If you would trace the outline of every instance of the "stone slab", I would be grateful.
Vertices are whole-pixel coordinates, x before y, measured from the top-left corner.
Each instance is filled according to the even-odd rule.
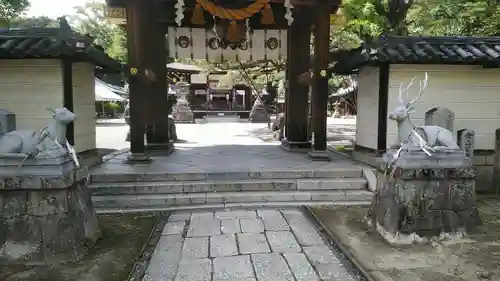
[[[242,254],[266,253],[268,253],[271,251],[267,239],[265,235],[260,233],[241,233],[237,235],[239,247],[239,252]]]
[[[176,274],[179,263],[181,259],[181,255],[183,242],[183,239],[181,235],[172,235],[168,236],[162,236],[158,242],[155,249],[153,253],[144,277],[142,281],[172,280],[173,280]]]
[[[173,222],[167,222],[162,232],[162,235],[166,235],[181,234],[183,233],[186,223],[186,221],[175,221]]]
[[[283,255],[287,262],[296,280],[297,281],[320,281],[318,276],[304,254],[302,253],[284,253]]]
[[[168,222],[170,222],[185,221],[190,220],[190,216],[191,216],[190,212],[173,212],[168,218]]]
[[[297,224],[291,224],[291,228],[299,244],[303,246],[322,245],[324,242],[322,238],[319,234],[317,230],[308,222],[306,223],[301,224],[295,223]]]
[[[297,242],[294,236],[291,232],[287,231],[267,231],[266,234],[268,240],[272,250],[275,253],[279,253],[300,252],[301,248]]]
[[[246,233],[263,233],[264,231],[264,227],[263,223],[261,219],[254,218],[252,219],[240,219],[241,232]]]
[[[303,250],[309,260],[312,264],[312,265],[316,267],[322,265],[340,264],[341,262],[338,257],[334,254],[332,250],[325,245],[315,245],[317,246],[313,246],[303,247]]]
[[[294,281],[294,277],[287,264],[285,260],[281,255],[274,253],[268,254],[252,254],[251,256],[257,278],[260,281]]]
[[[234,234],[229,234],[225,235],[210,236],[210,257],[218,257],[233,256],[238,254],[238,251],[235,236]]]
[[[240,223],[239,219],[224,219],[222,220],[221,221],[221,230],[223,234],[228,234],[239,233],[241,232]]]
[[[239,218],[237,219],[244,218],[256,218],[256,214],[255,211],[251,210],[229,210],[227,211],[215,212],[215,218],[220,220],[225,219],[232,219]]]
[[[262,219],[266,231],[278,231],[289,230],[289,226],[288,224],[279,211],[275,210],[259,210],[258,213],[259,217]]]
[[[207,259],[191,259],[185,260],[183,259],[179,264],[178,270],[176,276],[175,281],[211,281],[211,266],[212,268],[211,260]]]
[[[213,265],[214,270],[213,275],[213,281],[251,281],[255,281],[255,277],[250,259],[250,256],[246,255],[241,256],[227,257],[218,257],[213,260]]]
[[[0,169],[0,190],[25,189],[61,189],[66,188],[76,182],[86,180],[89,174],[87,169],[85,167],[60,170],[49,169],[49,173],[44,173],[44,171],[39,169],[34,171],[29,171],[24,168],[16,168],[16,172],[9,172],[1,166]]]
[[[192,238],[187,238],[185,239],[182,251],[182,256],[184,260],[186,258],[191,259],[208,258],[208,253],[209,241],[208,237],[194,237]]]
[[[198,219],[192,219],[191,222],[187,235],[189,237],[203,237],[215,235],[220,235],[221,233],[221,221],[217,219],[205,219],[202,218]]]

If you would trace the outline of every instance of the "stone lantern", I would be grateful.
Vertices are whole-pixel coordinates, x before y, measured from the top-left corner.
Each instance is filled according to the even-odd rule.
[[[175,93],[177,101],[173,108],[172,115],[175,122],[188,122],[195,123],[194,115],[189,105],[187,98],[187,96],[190,92],[190,84],[185,82],[181,81],[175,84]]]

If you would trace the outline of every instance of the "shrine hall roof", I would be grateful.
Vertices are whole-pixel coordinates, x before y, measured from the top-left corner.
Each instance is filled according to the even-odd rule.
[[[104,68],[119,71],[123,71],[123,65],[106,54],[102,47],[93,43],[93,38],[76,33],[69,29],[63,27],[57,28],[38,28],[13,28],[0,30],[0,59],[45,59],[69,57],[74,61],[85,61]]]
[[[500,37],[382,37],[377,40],[366,43],[357,49],[340,51],[332,54],[332,59],[338,63],[330,70],[336,73],[348,73],[364,65],[378,65],[382,63],[399,64],[450,64],[481,65],[487,67],[500,67]]]

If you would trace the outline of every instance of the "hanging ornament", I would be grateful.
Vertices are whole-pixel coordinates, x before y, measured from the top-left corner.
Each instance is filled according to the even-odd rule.
[[[229,25],[227,30],[227,34],[226,38],[228,41],[233,43],[239,41],[244,35],[244,33],[243,26],[235,21],[231,21]]]
[[[203,9],[201,5],[197,3],[193,11],[192,20],[191,18],[192,23],[197,25],[201,25],[205,24],[204,14],[203,13]]]
[[[289,26],[291,26],[294,20],[292,12],[292,8],[295,7],[292,5],[290,0],[285,0],[284,5],[284,6],[286,9],[286,11],[285,16],[284,16],[287,21]]]
[[[176,9],[176,15],[175,22],[176,22],[178,26],[180,26],[182,25],[182,21],[184,17],[184,0],[178,0],[175,6],[174,6]]]
[[[213,28],[214,29],[212,29],[215,35],[217,40],[219,40],[219,36],[217,30],[216,22],[216,18],[214,14],[213,19],[213,23],[214,21]]]
[[[266,25],[270,25],[274,24],[274,19],[273,12],[270,5],[268,4],[267,3],[262,11],[261,24]]]

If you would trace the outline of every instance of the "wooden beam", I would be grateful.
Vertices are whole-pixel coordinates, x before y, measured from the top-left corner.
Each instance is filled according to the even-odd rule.
[[[312,81],[312,73],[309,69],[309,71],[302,73],[297,76],[298,82],[301,85],[307,85],[307,86],[311,85]]]

